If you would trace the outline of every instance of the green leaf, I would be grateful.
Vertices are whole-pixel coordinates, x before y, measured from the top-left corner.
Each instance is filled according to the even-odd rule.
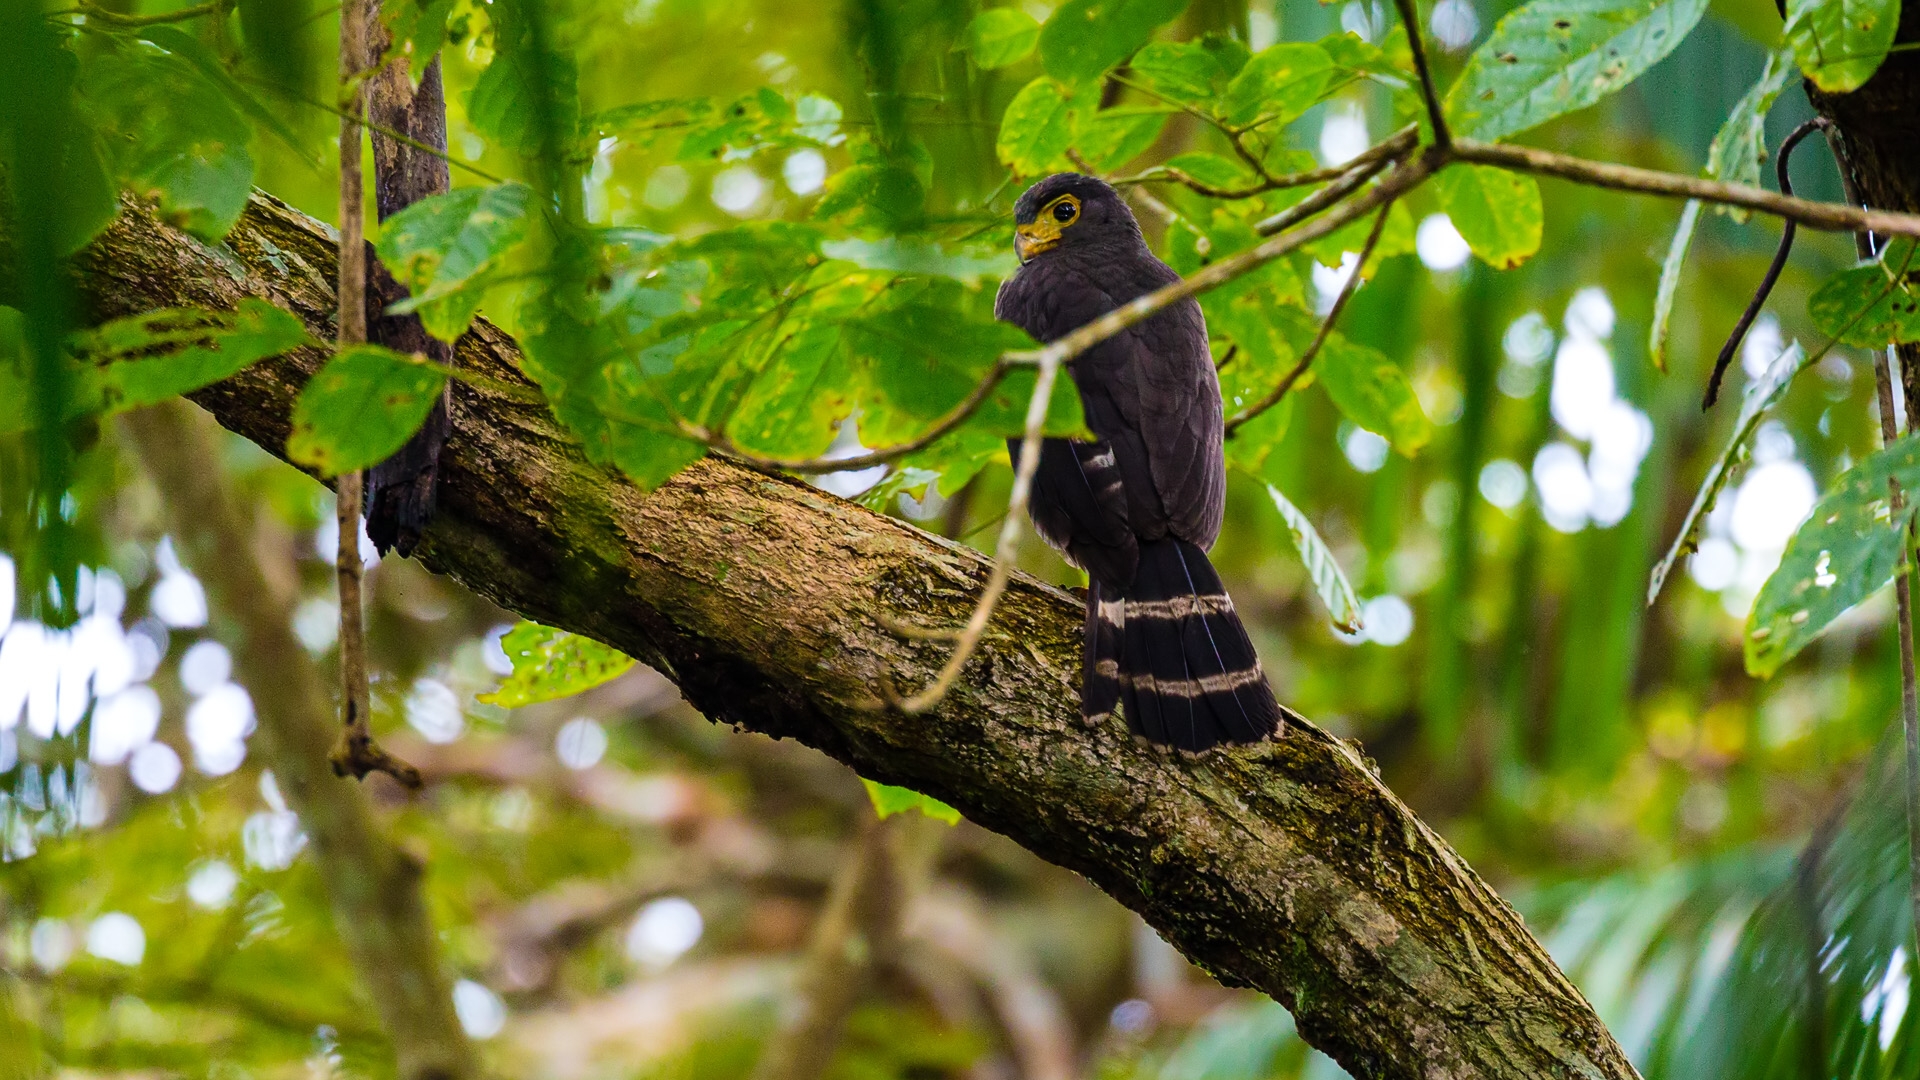
[[[379,11],[388,28],[390,40],[388,57],[408,56],[411,77],[417,84],[426,66],[441,49],[446,37],[447,24],[456,0],[390,0]]]
[[[1177,170],[1205,186],[1228,191],[1243,191],[1254,187],[1258,180],[1243,163],[1214,153],[1195,151],[1180,154],[1165,162],[1164,167],[1170,170]]]
[[[829,258],[848,261],[863,268],[949,278],[971,285],[976,284],[984,277],[1005,278],[1018,268],[1017,258],[1011,250],[962,249],[949,252],[933,241],[898,237],[885,237],[878,240],[847,239],[822,243],[820,252]]]
[[[1053,11],[1040,31],[1039,48],[1046,73],[1059,81],[1072,83],[1097,77],[1144,46],[1156,29],[1176,18],[1186,7],[1189,0],[1068,0]]]
[[[1885,586],[1904,561],[1907,528],[1919,503],[1910,498],[1897,513],[1890,508],[1889,479],[1909,493],[1920,487],[1920,438],[1910,436],[1872,454],[1840,477],[1791,539],[1778,567],[1762,588],[1749,615],[1745,640],[1745,666],[1751,675],[1768,678],[1840,615]]]
[[[230,74],[212,49],[198,39],[174,26],[160,24],[143,28],[139,32],[142,38],[184,59],[215,89],[229,101],[305,160],[313,158],[298,135],[271,109]]]
[[[967,42],[975,65],[981,69],[990,70],[1008,66],[1025,58],[1033,52],[1039,39],[1040,25],[1029,13],[1017,7],[1003,7],[981,11],[967,27]]]
[[[412,295],[391,306],[394,313],[417,312],[429,333],[444,341],[453,342],[470,326],[491,278],[508,252],[526,236],[531,190],[521,183],[510,182],[488,187],[464,188],[415,202],[384,222],[376,248],[382,261]]]
[[[1212,51],[1195,42],[1153,42],[1138,52],[1129,64],[1134,75],[1144,80],[1154,92],[1167,99],[1185,105],[1209,109],[1224,91],[1229,76]]]
[[[1837,273],[1828,278],[1808,300],[1809,314],[1822,332],[1848,345],[1871,348],[1920,340],[1920,296],[1915,295],[1909,269],[1914,259],[1915,245],[1909,240],[1899,240],[1889,245],[1880,260]]]
[[[1762,165],[1769,157],[1765,133],[1766,118],[1772,106],[1795,72],[1789,52],[1782,50],[1768,55],[1760,77],[1733,107],[1711,143],[1704,172],[1708,178],[1757,186],[1760,182]],[[1742,223],[1749,217],[1749,211],[1722,205],[1715,208]]]
[[[1657,369],[1663,372],[1667,370],[1667,348],[1671,315],[1683,267],[1695,233],[1702,206],[1700,200],[1689,200],[1686,204],[1664,260],[1658,286],[1649,338],[1649,356]]]
[[[1665,581],[1680,558],[1696,550],[1696,534],[1711,511],[1734,466],[1744,458],[1747,443],[1767,412],[1782,399],[1793,378],[1809,361],[1797,342],[1792,343],[1760,378],[1748,384],[1740,411],[1727,444],[1706,475],[1673,543],[1651,573],[1647,597],[1649,607],[1657,599]]]
[[[396,452],[421,425],[447,380],[446,372],[379,346],[358,345],[342,351],[307,382],[296,403],[286,450],[289,458],[329,476],[374,465]]]
[[[569,147],[579,126],[578,66],[570,55],[551,51],[543,58],[526,45],[511,49],[501,48],[490,65],[477,77],[467,99],[468,121],[480,132],[497,140],[505,148],[523,154],[537,153],[549,135]],[[543,98],[550,103],[552,117],[542,117],[540,103]],[[542,121],[550,122],[556,130],[546,131]]]
[[[1027,84],[1009,104],[1003,115],[996,148],[1000,160],[1018,175],[1032,177],[1054,171],[1054,166],[1063,162],[1065,153],[1072,141],[1073,128],[1069,94],[1050,78],[1040,77]]]
[[[1248,124],[1261,117],[1271,117],[1270,126],[1275,130],[1297,118],[1318,101],[1335,71],[1331,56],[1317,44],[1282,42],[1254,54],[1228,85],[1217,114],[1230,123],[1238,125]]]
[[[1894,43],[1901,9],[1900,0],[1788,0],[1782,41],[1791,49],[1801,72],[1826,93],[1847,93],[1859,88],[1875,73]]]
[[[1268,484],[1267,491],[1288,528],[1295,547],[1320,597],[1327,608],[1334,626],[1345,634],[1356,634],[1362,629],[1362,617],[1357,597],[1333,553],[1314,527],[1309,518],[1276,487]]]
[[[1442,171],[1435,179],[1436,191],[1443,209],[1475,255],[1495,269],[1511,269],[1523,263],[1540,248],[1543,224],[1543,208],[1538,183],[1530,176],[1489,167],[1457,165]]]
[[[481,702],[511,708],[575,695],[617,678],[635,665],[633,660],[618,651],[589,638],[522,620],[501,639],[501,646],[512,664],[512,672],[494,692],[477,696]]]
[[[92,406],[113,412],[157,403],[228,378],[259,360],[284,353],[310,340],[304,325],[296,316],[264,300],[247,297],[229,317],[197,309],[173,309],[132,316],[98,327],[77,339],[78,350],[95,363],[111,361],[89,372],[80,398]]]
[[[1447,114],[1459,135],[1495,141],[1593,104],[1626,85],[1671,52],[1690,31],[1707,8],[1707,0],[1533,0],[1501,19],[1491,36],[1474,52],[1447,97]]]
[[[1329,334],[1311,369],[1341,412],[1358,425],[1387,439],[1397,452],[1410,457],[1431,439],[1432,427],[1403,371],[1385,355],[1370,347],[1347,340],[1336,332]]]
[[[1123,106],[1105,110],[1096,110],[1076,100],[1073,146],[1092,169],[1101,172],[1117,168],[1148,150],[1160,136],[1172,113],[1162,108]]]
[[[915,810],[930,818],[942,821],[950,825],[957,825],[961,818],[959,811],[938,800],[903,787],[887,785],[863,778],[863,783],[878,817],[883,820],[894,814]]]

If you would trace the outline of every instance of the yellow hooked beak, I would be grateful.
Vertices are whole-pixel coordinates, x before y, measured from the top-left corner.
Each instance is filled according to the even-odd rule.
[[[1031,223],[1017,225],[1014,245],[1020,262],[1024,264],[1034,256],[1058,245],[1060,238],[1060,225],[1049,218],[1043,217]]]

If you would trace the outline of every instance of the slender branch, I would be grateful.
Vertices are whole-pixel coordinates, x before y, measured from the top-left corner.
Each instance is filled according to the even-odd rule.
[[[413,149],[445,161],[451,167],[461,169],[494,185],[506,182],[505,178],[453,157],[446,150],[432,146],[364,116],[357,121],[360,125],[370,131]],[[296,103],[326,112],[344,120],[348,119],[347,111],[339,106],[302,95],[288,93],[285,87],[239,73],[233,73],[236,80],[273,91]]]
[[[1766,213],[1815,229],[1840,232],[1865,231],[1920,238],[1920,215],[1863,209],[1854,206],[1808,200],[1771,192],[1756,186],[1728,183],[1622,165],[1591,161],[1535,148],[1456,139],[1451,152],[1457,160],[1523,172],[1554,176],[1595,187],[1680,198],[1689,198]]]
[[[1738,320],[1716,359],[1704,396],[1702,411],[1710,409],[1715,403],[1720,385],[1731,360],[1766,301],[1784,268],[1791,251],[1797,227],[1795,220],[1787,219],[1784,224],[1782,236],[1770,265],[1749,303]],[[1792,196],[1789,163],[1794,149],[1809,133],[1831,126],[1824,118],[1816,117],[1801,124],[1782,141],[1776,160],[1777,180],[1782,195]]]
[[[370,772],[384,772],[411,789],[422,785],[419,771],[381,750],[374,741],[368,723],[370,708],[362,593],[363,567],[359,546],[364,476],[359,470],[342,473],[336,480],[336,518],[338,533],[335,568],[339,603],[339,639],[343,719],[339,738],[329,757],[337,775],[364,779]],[[361,68],[368,51],[371,0],[350,0],[342,9],[340,39],[340,80],[348,106],[342,110],[340,138],[338,305],[337,342],[341,349],[364,343],[367,335],[366,290],[367,274],[361,144],[365,91]]]
[[[1315,337],[1293,367],[1268,395],[1228,421],[1225,426],[1225,435],[1231,438],[1241,426],[1278,404],[1305,373],[1330,335],[1340,315],[1362,280],[1366,265],[1373,253],[1384,230],[1391,206],[1390,202],[1381,206],[1371,230],[1362,248],[1352,273],[1344,283]]]
[[[1236,150],[1261,176],[1261,183],[1245,189],[1227,189],[1205,184],[1182,170],[1163,165],[1151,167],[1133,176],[1120,178],[1111,181],[1116,188],[1165,181],[1177,182],[1204,196],[1222,199],[1245,199],[1270,191],[1338,180],[1365,166],[1398,158],[1414,148],[1419,140],[1417,126],[1409,125],[1342,164],[1290,174],[1272,175],[1241,142],[1244,133],[1232,132],[1226,133]]]
[[[883,674],[882,691],[887,705],[911,716],[927,712],[942,700],[979,644],[997,602],[1008,585],[1041,449],[1042,432],[1056,377],[1066,357],[1053,353],[1050,345],[1037,356],[1039,368],[1033,393],[1030,399],[1008,509],[1001,526],[988,583],[961,632],[953,653],[932,682],[919,693],[902,700],[894,691],[890,681]]]
[[[1452,146],[1453,140],[1445,118],[1444,109],[1438,94],[1426,54],[1418,17],[1416,0],[1394,0],[1407,33],[1413,62],[1420,79],[1422,94],[1433,131],[1434,145],[1445,151]]]
[[[1361,187],[1386,167],[1386,160],[1369,160],[1300,202],[1256,223],[1253,230],[1259,235],[1270,236],[1283,231],[1333,205]],[[1441,160],[1435,157],[1431,166],[1437,170]]]

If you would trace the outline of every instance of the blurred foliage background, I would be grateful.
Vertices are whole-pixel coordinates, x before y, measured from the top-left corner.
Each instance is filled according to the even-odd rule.
[[[1871,599],[1770,681],[1744,674],[1740,636],[1749,605],[1819,490],[1878,444],[1870,355],[1841,348],[1805,374],[1760,434],[1684,574],[1648,609],[1645,584],[1733,421],[1694,406],[1712,356],[1767,264],[1778,225],[1707,214],[1675,307],[1668,372],[1646,355],[1656,283],[1680,205],[1546,181],[1542,254],[1505,273],[1474,262],[1425,193],[1410,199],[1416,249],[1387,259],[1346,310],[1341,329],[1402,368],[1434,430],[1411,457],[1352,424],[1320,393],[1294,395],[1290,422],[1257,471],[1234,474],[1225,531],[1214,553],[1282,701],[1362,744],[1389,784],[1519,908],[1649,1077],[1920,1076],[1897,757],[1897,669],[1889,597]],[[1296,1039],[1283,1008],[1213,984],[1110,899],[989,832],[907,811],[880,824],[859,778],[804,748],[713,727],[645,668],[576,697],[510,709],[479,702],[511,669],[500,643],[512,617],[392,557],[370,573],[376,727],[431,783],[418,798],[370,780],[389,828],[420,858],[463,1025],[501,1076],[745,1077],[805,977],[810,939],[845,868],[884,848],[898,876],[895,903],[861,907],[870,956],[828,1077],[1260,1080],[1344,1075]],[[73,460],[75,654],[101,696],[85,715],[36,728],[31,699],[59,658],[0,666],[0,1076],[383,1076],[392,1070],[378,1022],[336,941],[316,862],[271,773],[249,752],[251,671],[235,670],[202,583],[223,567],[184,564],[162,526],[161,498],[111,424]],[[647,132],[607,135],[580,166],[585,221],[684,239],[754,221],[809,221],[857,150],[908,165],[925,185],[905,227],[1008,249],[1009,175],[995,153],[1002,111],[1041,68],[1037,54],[983,67],[975,0],[579,0],[548,6],[589,110],[664,99],[816,101],[811,138],[750,153],[694,152]],[[1568,153],[1692,173],[1777,40],[1779,17],[1763,0],[1720,0],[1682,46],[1622,94],[1530,137]],[[323,220],[334,216],[333,118],[328,101],[338,13],[317,0],[180,23],[247,78],[284,84],[242,148],[257,186]],[[217,470],[258,512],[306,598],[288,615],[315,664],[332,665],[331,502],[323,488],[249,444],[229,438]],[[1378,0],[1195,0],[1159,36],[1264,45],[1348,31],[1379,42],[1395,22]],[[469,94],[494,57],[487,3],[452,0],[444,55],[452,158],[539,186],[535,165],[468,116]],[[1804,301],[1824,275],[1853,263],[1846,238],[1806,233],[1731,379],[1756,378],[1790,340],[1818,344]],[[925,482],[871,501],[936,531],[988,546],[1011,479],[1004,455],[945,494]],[[1300,154],[1338,161],[1397,126],[1389,94],[1366,85],[1315,107],[1288,136]],[[1332,629],[1264,484],[1306,511],[1355,585],[1367,626],[1355,636]],[[1447,0],[1423,9],[1443,85],[1507,9],[1502,0]],[[511,331],[538,328],[540,289],[508,269],[484,309]],[[1214,146],[1202,126],[1174,121],[1117,173]],[[0,629],[33,616],[15,553],[0,566]],[[1802,153],[1797,190],[1837,199],[1831,162]],[[1796,83],[1768,119],[1769,145],[1811,112]],[[18,490],[31,440],[0,446],[0,487]],[[1074,573],[1034,540],[1022,568],[1069,585]],[[1182,215],[1206,216],[1199,197],[1167,185],[1152,190]],[[1341,279],[1303,263],[1310,295],[1330,301]],[[849,497],[883,480],[878,472],[819,480]],[[147,15],[186,5],[120,0],[109,11]],[[1163,222],[1147,216],[1150,239],[1177,262]],[[1012,6],[1044,21],[1046,0]]]

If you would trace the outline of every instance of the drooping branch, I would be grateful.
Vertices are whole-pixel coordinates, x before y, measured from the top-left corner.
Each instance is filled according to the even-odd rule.
[[[540,407],[464,383],[454,389],[459,425],[443,460],[441,505],[417,558],[518,614],[610,643],[661,670],[711,719],[806,742],[874,779],[923,790],[1105,889],[1224,983],[1256,986],[1294,1009],[1302,1034],[1360,1077],[1634,1077],[1633,1069],[1596,1016],[1500,898],[1379,782],[1353,747],[1296,717],[1278,742],[1185,760],[1135,744],[1121,723],[1084,727],[1073,692],[1082,612],[1074,598],[1016,573],[977,654],[936,708],[918,717],[861,708],[882,671],[924,680],[945,660],[944,648],[895,636],[881,620],[956,621],[972,608],[991,568],[982,556],[808,487],[710,457],[648,494],[586,456]],[[256,198],[224,245],[211,249],[134,206],[77,264],[97,317],[183,304],[229,308],[245,295],[266,296],[320,328],[334,311],[332,246],[321,226],[266,198]],[[321,357],[303,349],[194,395],[223,422],[274,453],[283,452],[292,400]],[[484,321],[460,343],[459,366],[520,382],[516,346]],[[1353,202],[1411,183],[1422,172],[1417,158]]]

